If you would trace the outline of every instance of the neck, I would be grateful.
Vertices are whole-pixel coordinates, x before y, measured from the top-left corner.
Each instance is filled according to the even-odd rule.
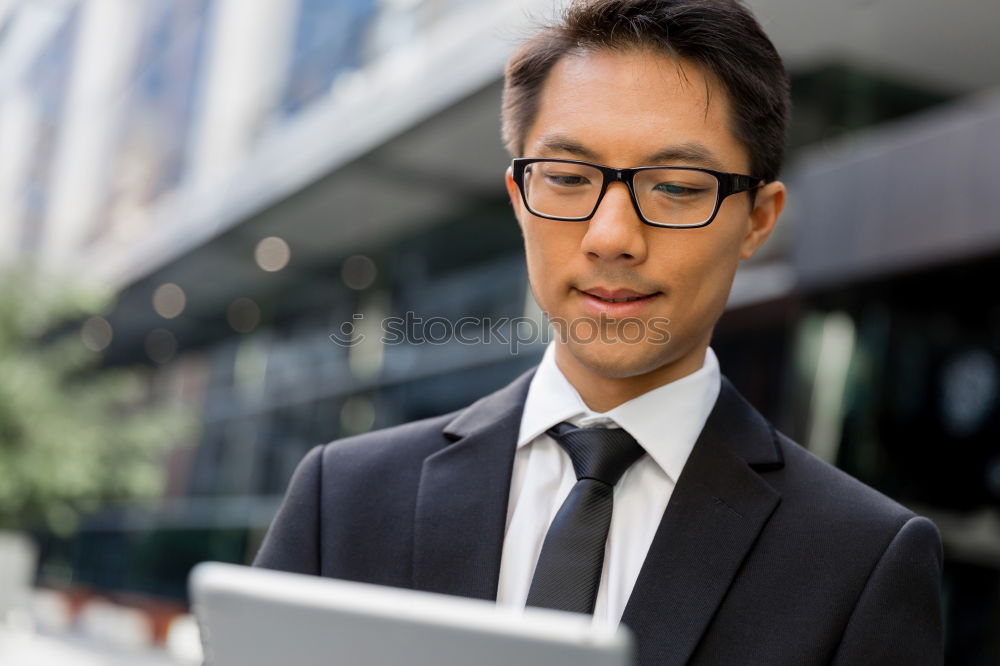
[[[703,367],[708,343],[708,339],[685,352],[652,369],[627,376],[615,376],[583,361],[563,344],[557,344],[555,356],[556,364],[569,382],[576,390],[588,408],[599,413],[606,412],[654,389],[692,374]]]

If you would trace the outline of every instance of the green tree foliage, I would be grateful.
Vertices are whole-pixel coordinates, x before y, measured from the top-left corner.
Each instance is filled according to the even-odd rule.
[[[102,368],[101,355],[86,347],[81,334],[81,324],[89,315],[108,310],[111,300],[78,287],[58,286],[24,273],[8,272],[0,278],[0,527],[49,529],[65,537],[75,530],[80,514],[109,503],[157,496],[165,482],[164,449],[192,436],[194,421],[183,407],[154,404],[149,395],[149,383],[141,368]]]

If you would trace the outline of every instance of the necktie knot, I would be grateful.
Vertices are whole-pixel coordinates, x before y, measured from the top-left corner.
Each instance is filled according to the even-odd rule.
[[[645,452],[631,435],[621,428],[579,428],[563,421],[546,432],[560,444],[570,457],[578,480],[588,478],[614,486],[623,474]]]

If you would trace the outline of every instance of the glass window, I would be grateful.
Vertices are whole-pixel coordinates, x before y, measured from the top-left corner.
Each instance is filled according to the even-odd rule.
[[[367,32],[377,12],[375,0],[340,0],[336,3],[325,0],[301,0],[296,28],[288,81],[282,100],[282,113],[292,115],[326,93],[338,76],[345,72],[360,68],[366,61]]]
[[[175,187],[181,179],[186,165],[187,147],[196,101],[204,49],[205,25],[212,0],[153,0],[146,4],[130,88],[126,94],[125,120],[112,170],[112,189],[109,196],[109,219],[113,224],[131,222],[159,196]]]

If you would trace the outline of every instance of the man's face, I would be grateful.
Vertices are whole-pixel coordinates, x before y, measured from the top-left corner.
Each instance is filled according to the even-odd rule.
[[[507,186],[524,238],[530,283],[535,299],[557,326],[577,322],[561,332],[556,362],[577,389],[591,381],[621,380],[612,391],[624,399],[699,369],[714,325],[722,314],[739,260],[751,256],[769,234],[783,202],[784,187],[775,182],[759,190],[753,210],[748,192],[727,197],[711,225],[693,229],[658,228],[643,224],[636,214],[624,183],[611,183],[595,215],[587,222],[556,221],[529,214],[508,171]],[[695,64],[641,51],[619,53],[600,51],[564,57],[555,65],[542,89],[537,115],[524,140],[524,156],[585,160],[615,167],[658,165],[706,167],[729,172],[749,174],[748,150],[730,132],[729,105],[725,90]],[[599,297],[627,293],[645,297],[629,303],[608,303]],[[595,409],[611,408],[604,398],[595,398]],[[615,322],[630,321],[624,329]]]

